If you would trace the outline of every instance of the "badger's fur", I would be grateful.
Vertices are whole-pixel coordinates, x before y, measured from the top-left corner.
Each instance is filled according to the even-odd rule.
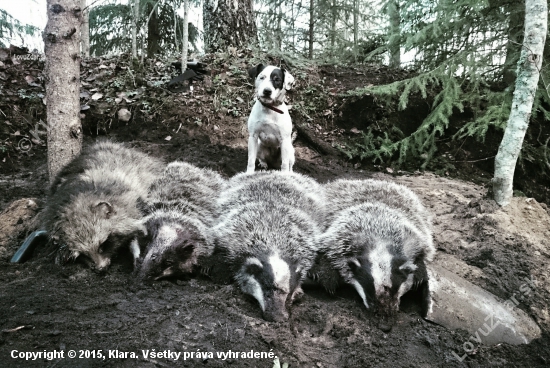
[[[143,259],[138,267],[138,275],[142,278],[151,278],[158,279],[166,277],[175,277],[193,272],[195,266],[200,265],[200,261],[212,253],[213,247],[208,239],[207,229],[211,226],[216,213],[215,202],[220,192],[225,184],[225,180],[217,173],[207,169],[201,169],[190,164],[182,162],[172,162],[166,168],[162,176],[151,185],[145,209],[148,214],[144,220],[148,235],[146,239],[147,244]]]
[[[371,180],[339,180],[325,185],[326,194],[330,208],[336,210],[327,216],[327,229],[321,238],[320,250],[315,265],[309,273],[332,294],[341,281],[352,285],[358,292],[367,308],[370,308],[367,299],[376,299],[382,312],[390,314],[398,310],[400,297],[414,286],[420,288],[422,296],[422,314],[427,313],[430,301],[425,262],[431,261],[435,253],[431,231],[431,217],[415,194],[406,187],[391,182]]]
[[[431,244],[431,216],[415,193],[405,186],[392,182],[380,180],[368,179],[364,180],[354,179],[339,179],[324,185],[325,194],[330,204],[331,213],[327,215],[327,224],[329,225],[334,218],[342,210],[363,202],[382,202],[390,207],[402,211],[405,216],[422,231],[425,232]]]
[[[320,186],[313,180],[295,173],[275,172],[257,173],[238,175],[229,181],[228,189],[223,192],[218,202],[221,213],[217,224],[211,231],[216,245],[225,255],[234,278],[243,292],[252,296],[257,300],[264,314],[265,319],[271,321],[282,321],[288,318],[286,305],[291,303],[315,257],[324,207],[324,202],[321,197],[322,189],[315,194],[306,189]]]
[[[139,255],[139,248],[137,244],[136,236],[144,231],[144,227],[140,220],[142,215],[138,208],[138,202],[146,197],[149,184],[161,173],[163,164],[159,161],[137,150],[125,147],[121,144],[104,141],[91,146],[60,171],[50,189],[50,195],[41,217],[42,226],[59,245],[58,260],[63,262],[81,255],[97,270],[105,270],[109,265],[112,257],[118,248],[131,242],[131,251],[136,259]]]

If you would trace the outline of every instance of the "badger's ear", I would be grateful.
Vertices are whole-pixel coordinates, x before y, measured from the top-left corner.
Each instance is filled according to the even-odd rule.
[[[351,258],[349,259],[348,260],[348,265],[353,273],[356,273],[357,269],[361,268],[361,264],[357,258]]]
[[[96,206],[96,211],[97,211],[101,214],[107,219],[109,219],[115,212],[114,207],[108,202],[99,202]]]
[[[284,76],[284,88],[287,90],[289,90],[293,88],[294,82],[294,78],[289,72],[284,69],[283,68]]]
[[[246,259],[245,264],[246,269],[245,267],[247,273],[252,275],[256,275],[260,274],[263,270],[263,265],[259,259],[254,257],[249,257],[251,258]]]
[[[262,65],[261,63],[256,66],[248,70],[249,75],[252,79],[256,79],[256,78],[262,71],[265,68],[263,64]]]
[[[414,273],[412,272],[416,271],[417,267],[412,261],[408,261],[399,267],[400,270],[402,270],[407,273]]]

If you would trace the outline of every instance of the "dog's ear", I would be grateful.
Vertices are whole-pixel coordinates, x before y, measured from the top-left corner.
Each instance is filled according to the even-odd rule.
[[[293,88],[294,82],[294,78],[287,70],[283,69],[284,75],[284,88],[287,90],[289,90]]]
[[[262,71],[265,68],[263,64],[262,65],[261,63],[256,66],[248,70],[249,75],[252,79],[256,79],[256,78]]]

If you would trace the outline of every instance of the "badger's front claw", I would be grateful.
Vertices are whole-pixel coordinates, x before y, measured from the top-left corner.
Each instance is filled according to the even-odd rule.
[[[299,285],[292,295],[290,300],[291,304],[296,301],[300,300],[304,295],[304,291],[303,290]]]

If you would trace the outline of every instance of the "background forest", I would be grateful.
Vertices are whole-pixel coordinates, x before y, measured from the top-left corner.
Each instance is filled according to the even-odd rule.
[[[409,159],[420,163],[420,168],[425,168],[437,150],[437,142],[443,140],[463,140],[468,137],[483,143],[488,131],[502,132],[506,125],[510,110],[524,26],[524,1],[454,0],[424,1],[337,0],[281,1],[205,1],[190,3],[192,15],[188,28],[189,49],[195,57],[210,52],[249,48],[276,56],[291,68],[305,68],[312,65],[332,65],[339,67],[358,65],[386,65],[411,72],[400,80],[377,85],[361,85],[345,94],[359,98],[367,96],[370,102],[387,110],[405,110],[412,99],[419,97],[427,103],[428,113],[421,123],[414,126],[385,125],[383,119],[375,124],[366,124],[360,135],[345,144],[344,152],[350,157],[381,163],[402,164]],[[131,53],[143,62],[143,56],[175,59],[182,50],[184,0],[89,1],[89,53],[94,57]],[[547,132],[534,132],[536,139],[527,139],[520,163],[530,162],[544,174],[549,170],[547,148],[550,136]],[[4,46],[29,34],[40,35],[38,27],[14,19],[5,11],[0,9],[0,45]],[[544,62],[531,120],[541,127],[550,119],[549,102],[550,69]],[[449,129],[452,114],[462,114],[460,124]],[[548,42],[544,53],[545,61],[550,55],[550,47]]]

